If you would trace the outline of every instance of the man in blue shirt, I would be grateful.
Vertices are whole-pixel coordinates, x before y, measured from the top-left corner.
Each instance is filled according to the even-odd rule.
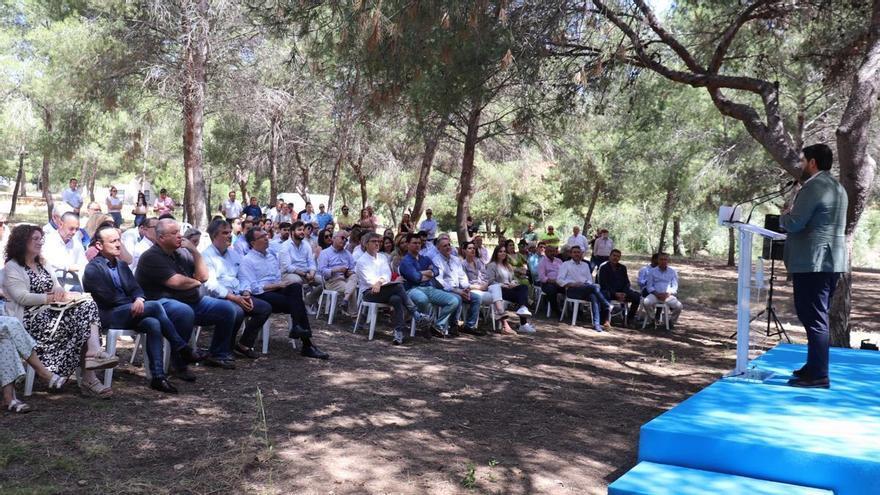
[[[421,239],[418,234],[412,233],[407,236],[407,254],[401,261],[399,269],[401,275],[404,279],[404,286],[409,296],[419,308],[420,313],[431,314],[431,305],[438,306],[439,312],[436,324],[438,333],[442,336],[454,337],[458,335],[458,331],[449,326],[450,317],[456,315],[461,303],[460,298],[443,290],[435,279],[438,275],[439,271],[430,258],[420,255],[421,245]]]
[[[255,220],[259,220],[262,216],[262,211],[258,204],[258,198],[251,195],[249,205],[244,208],[242,212],[246,217],[250,217]]]
[[[325,211],[325,204],[319,204],[319,213],[317,214],[318,230],[322,230],[327,227],[327,225],[333,222],[333,216]]]

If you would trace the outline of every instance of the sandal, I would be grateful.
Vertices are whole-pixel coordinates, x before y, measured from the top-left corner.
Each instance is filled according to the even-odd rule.
[[[86,356],[85,361],[85,370],[94,370],[112,368],[118,366],[118,357],[110,355],[103,351],[94,356]]]
[[[84,395],[101,399],[109,399],[113,394],[111,387],[106,387],[98,380],[96,379],[90,382],[82,381],[79,385],[81,392]]]
[[[59,391],[63,388],[66,383],[68,379],[67,377],[63,377],[54,373],[53,372],[48,384],[49,391]]]
[[[13,399],[8,405],[7,410],[14,413],[18,413],[22,414],[31,412],[33,409],[27,404],[17,399]]]

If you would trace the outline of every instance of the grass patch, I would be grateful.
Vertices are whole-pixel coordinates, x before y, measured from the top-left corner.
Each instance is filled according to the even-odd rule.
[[[18,442],[5,438],[0,438],[0,469],[4,469],[14,461],[26,459],[28,452],[26,448]]]

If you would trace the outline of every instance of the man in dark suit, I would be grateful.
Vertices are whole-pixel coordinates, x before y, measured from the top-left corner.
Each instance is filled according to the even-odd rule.
[[[826,144],[816,144],[803,149],[802,170],[807,178],[789,210],[784,211],[780,218],[780,226],[788,232],[784,253],[784,261],[792,278],[796,313],[806,330],[808,338],[808,352],[806,365],[792,373],[796,377],[787,382],[794,387],[828,388],[830,384],[828,373],[829,359],[829,323],[828,310],[840,273],[845,272],[848,266],[845,233],[846,214],[848,201],[844,188],[829,173],[833,160],[833,153]]]
[[[638,312],[640,300],[640,294],[631,288],[631,284],[627,272],[626,266],[620,263],[622,252],[617,249],[612,249],[608,261],[601,264],[598,269],[597,274],[597,281],[601,288],[603,295],[610,301],[615,300],[621,303],[621,305],[629,304],[626,321],[624,321],[624,326],[629,325],[635,318]]]
[[[114,227],[104,227],[95,232],[96,247],[100,252],[84,269],[83,284],[85,288],[92,296],[98,306],[103,328],[135,329],[146,334],[146,348],[152,377],[150,387],[161,392],[170,393],[177,393],[177,389],[165,376],[163,361],[163,337],[169,341],[174,351],[173,356],[174,361],[195,362],[203,357],[198,351],[194,351],[178,333],[174,325],[167,315],[161,303],[157,301],[145,301],[144,294],[127,264],[118,258],[121,251],[121,243],[119,231]]]

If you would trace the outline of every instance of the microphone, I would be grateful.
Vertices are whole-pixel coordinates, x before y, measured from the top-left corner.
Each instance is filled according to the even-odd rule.
[[[753,205],[750,211],[745,223],[749,223],[752,215],[756,207],[778,197],[780,197],[786,194],[787,190],[793,186],[797,181],[795,180],[790,180],[778,191],[773,193],[766,198],[759,201]]]
[[[733,217],[736,211],[737,207],[754,201],[761,200],[767,197],[767,200],[772,199],[773,196],[779,194],[779,195],[784,194],[784,190],[789,187],[793,185],[796,181],[792,180],[787,182],[780,191],[775,191],[752,198],[745,200],[734,205],[732,209],[730,217],[728,222],[733,223]],[[751,216],[751,212],[750,211],[749,220]],[[745,223],[749,223],[747,219]]]

